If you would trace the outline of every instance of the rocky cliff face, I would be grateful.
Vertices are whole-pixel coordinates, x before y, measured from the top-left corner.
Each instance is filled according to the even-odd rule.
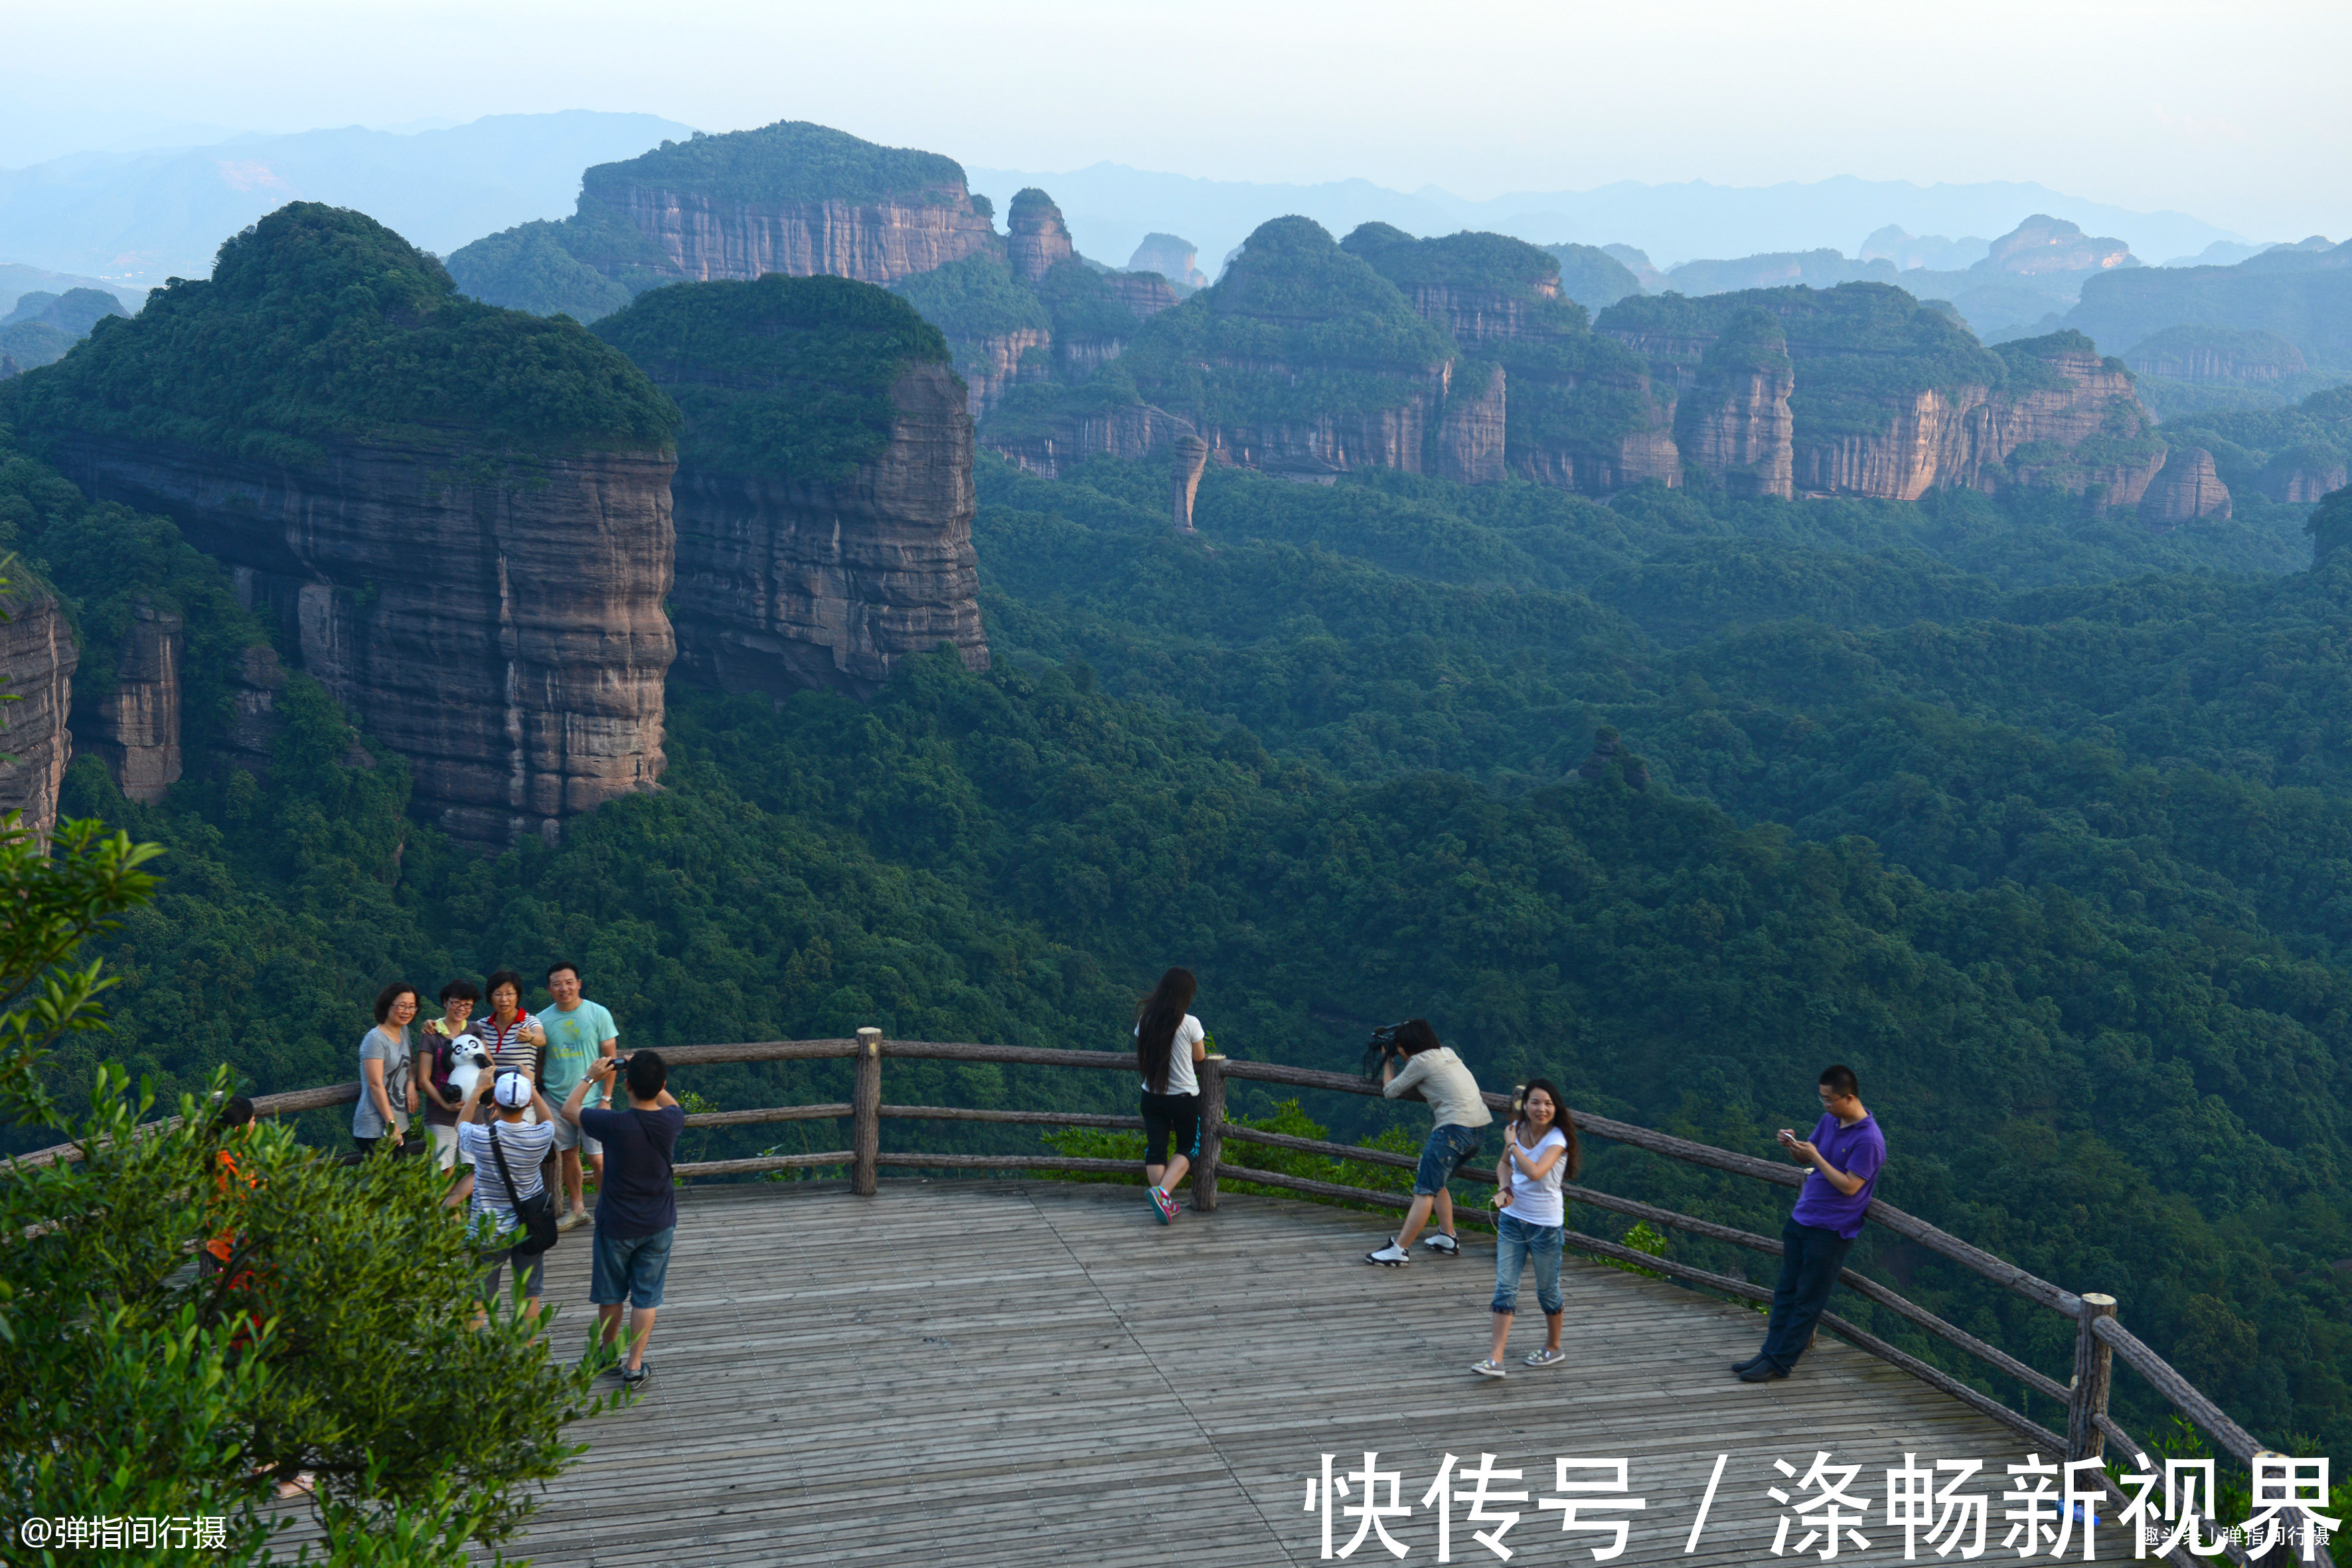
[[[1537,280],[1521,290],[1454,281],[1412,281],[1401,286],[1422,318],[1444,328],[1465,349],[1490,342],[1543,341],[1560,335],[1542,304],[1561,299],[1557,277]]]
[[[124,797],[146,805],[159,803],[182,775],[181,713],[184,626],[179,616],[154,610],[142,599],[136,606],[131,629],[116,657],[114,685],[108,690],[92,694],[77,719],[83,748],[101,757]]]
[[[1032,187],[1017,192],[1007,208],[1006,258],[1015,276],[1033,286],[1057,264],[1076,258],[1075,248],[1059,208],[1044,191]]]
[[[0,811],[20,811],[23,826],[44,834],[55,826],[58,789],[73,752],[68,718],[79,655],[57,599],[47,593],[17,585],[0,595],[0,609],[8,617],[0,626],[0,677],[5,677],[5,690],[18,700],[0,707]]]
[[[1158,274],[1186,294],[1208,284],[1211,280],[1198,268],[1196,247],[1190,241],[1171,234],[1157,232],[1146,236],[1132,254],[1126,267],[1129,272]]]
[[[991,427],[983,436],[987,447],[1029,472],[1048,479],[1059,478],[1064,469],[1101,456],[1130,460],[1148,457],[1186,438],[1200,439],[1192,423],[1156,406],[1139,403],[1103,407],[1074,406],[1060,409],[1035,427]],[[1208,443],[1201,442],[1203,463],[1211,456]]]
[[[1793,421],[1789,402],[1796,382],[1779,321],[1762,310],[1748,310],[1730,320],[1721,335],[1701,356],[1688,389],[1677,399],[1675,439],[1681,458],[1734,495],[1790,497],[1794,489]]]
[[[1499,483],[1506,478],[1507,375],[1502,364],[1472,361],[1462,365],[1455,375],[1438,427],[1433,471],[1441,478],[1471,484]]]
[[[1789,398],[1794,384],[1790,373],[1743,368],[1679,401],[1675,441],[1681,459],[1703,470],[1732,494],[1790,497],[1794,493],[1794,465]]]
[[[275,650],[266,646],[245,649],[233,672],[232,689],[235,708],[227,740],[227,760],[233,764],[257,773],[267,772],[280,721],[275,709],[276,696],[287,680]]]
[[[1958,405],[1936,390],[1905,393],[1882,398],[1885,425],[1868,431],[1807,436],[1791,452],[1795,489],[1816,494],[1837,494],[1912,500],[1933,489],[1948,465],[1964,461],[1969,449],[1967,412],[1981,405],[1984,388],[1967,388]]]
[[[72,435],[56,446],[57,465],[91,495],[173,515],[193,544],[229,564],[248,603],[273,615],[303,668],[415,766],[415,796],[455,837],[495,844],[529,832],[554,837],[563,820],[625,793],[655,787],[662,770],[662,683],[676,649],[662,602],[672,584],[671,459],[625,452],[521,460],[390,445],[341,444],[314,466],[279,468],[167,445]],[[247,721],[265,722],[269,670],[247,684]]]
[[[1162,310],[1171,308],[1179,302],[1177,291],[1164,278],[1155,273],[1123,272],[1106,275],[1102,280],[1117,299],[1141,321]]]
[[[1025,328],[979,338],[956,340],[956,368],[966,384],[968,414],[975,422],[985,416],[1014,384],[1042,379],[1049,374],[1054,346],[1053,335],[1049,330]]]
[[[1960,327],[1889,287],[1852,283],[1831,291],[1785,288],[1692,300],[1670,297],[1623,300],[1602,316],[1601,330],[1645,356],[1661,383],[1675,385],[1683,406],[1677,428],[1685,446],[1706,448],[1701,468],[1743,448],[1763,458],[1777,437],[1769,387],[1727,379],[1715,364],[1740,321],[1778,321],[1792,383],[1787,398],[1790,487],[1796,492],[1915,500],[1940,485],[1998,490],[2022,484],[2084,493],[2097,506],[2135,506],[2161,461],[2163,446],[2126,371],[2073,331],[1982,349]]]
[[[656,270],[669,279],[753,279],[771,272],[793,276],[832,275],[886,284],[981,251],[995,242],[992,226],[960,191],[943,189],[866,204],[830,200],[761,208],[729,203],[703,193],[629,185],[604,193],[602,198],[659,254]]]
[[[2259,385],[2305,374],[2310,367],[2294,344],[2273,332],[2191,326],[2175,328],[2155,334],[2122,355],[2125,363],[2136,374],[2201,384]]]
[[[2036,214],[2025,219],[2015,230],[1991,242],[1986,258],[1975,265],[1977,268],[2029,277],[2051,273],[2087,273],[2136,265],[2126,242],[2116,237],[2086,236],[2075,223]]]
[[[1176,531],[1187,534],[1194,533],[1193,510],[1199,484],[1207,464],[1208,447],[1197,436],[1187,434],[1175,438],[1171,446],[1171,523]]]
[[[842,481],[747,478],[683,467],[677,477],[677,622],[681,663],[691,674],[726,689],[783,695],[801,689],[835,687],[866,697],[883,686],[896,659],[952,643],[969,668],[984,669],[990,661],[976,603],[976,560],[969,533],[975,507],[972,426],[954,377],[942,364],[911,365],[889,391],[895,411],[886,451]]]
[[[2332,457],[2307,456],[2291,452],[2273,460],[2263,474],[2263,488],[2273,500],[2290,504],[2315,502],[2352,481],[2352,470],[2342,459]]]
[[[2208,517],[2230,517],[2232,500],[2216,470],[2210,453],[2200,447],[2181,447],[2167,452],[2161,468],[2138,502],[2140,521],[2161,529]]]

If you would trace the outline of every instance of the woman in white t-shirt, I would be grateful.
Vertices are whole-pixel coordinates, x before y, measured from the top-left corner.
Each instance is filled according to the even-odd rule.
[[[1151,1205],[1162,1224],[1172,1223],[1178,1208],[1170,1192],[1183,1181],[1199,1152],[1200,1115],[1196,1063],[1205,1058],[1205,1030],[1188,1009],[1196,991],[1196,979],[1187,969],[1172,968],[1165,973],[1153,992],[1139,1005],[1135,1038],[1141,1089],[1141,1112],[1147,1138],[1146,1167]],[[1177,1152],[1168,1152],[1171,1137]]]
[[[1523,1087],[1517,1117],[1507,1128],[1505,1151],[1498,1164],[1497,1279],[1493,1304],[1493,1339],[1490,1355],[1472,1367],[1479,1375],[1504,1377],[1503,1361],[1515,1313],[1519,1282],[1528,1261],[1534,1263],[1538,1301],[1547,1320],[1546,1345],[1523,1360],[1528,1367],[1549,1367],[1566,1360],[1560,1347],[1563,1304],[1559,1287],[1565,1215],[1562,1182],[1576,1173],[1580,1162],[1574,1129],[1557,1087],[1539,1078]]]

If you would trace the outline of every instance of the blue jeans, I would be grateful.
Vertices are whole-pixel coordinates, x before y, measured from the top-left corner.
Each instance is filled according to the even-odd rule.
[[[1801,1225],[1791,1217],[1782,1228],[1783,1263],[1774,1296],[1761,1357],[1782,1373],[1791,1371],[1811,1342],[1814,1327],[1836,1283],[1852,1240],[1826,1228]]]
[[[1434,1125],[1419,1157],[1413,1190],[1416,1196],[1444,1192],[1458,1165],[1476,1153],[1484,1141],[1481,1130],[1453,1124]]]
[[[1497,1313],[1515,1313],[1518,1286],[1525,1265],[1533,1260],[1538,1301],[1546,1316],[1559,1315],[1564,1309],[1559,1283],[1565,1227],[1533,1225],[1507,1213],[1499,1216],[1497,1228],[1496,1286],[1491,1310]]]
[[[598,1229],[593,1247],[591,1301],[598,1306],[619,1305],[625,1299],[636,1310],[654,1310],[662,1304],[667,1270],[676,1227],[672,1226],[646,1237],[615,1238]]]

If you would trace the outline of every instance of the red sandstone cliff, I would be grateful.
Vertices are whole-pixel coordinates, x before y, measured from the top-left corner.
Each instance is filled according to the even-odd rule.
[[[153,610],[143,598],[135,605],[131,627],[116,657],[114,686],[84,705],[84,748],[100,757],[125,798],[148,805],[160,802],[182,775],[181,729],[182,688],[180,668],[184,653],[184,627],[180,616]]]
[[[2139,520],[2161,529],[2208,517],[2230,517],[2232,510],[2231,497],[2219,476],[2210,452],[2200,447],[2180,447],[2168,451],[2159,470],[2138,502]]]
[[[601,194],[604,200],[662,255],[661,273],[677,279],[754,279],[770,272],[796,276],[835,275],[884,284],[960,259],[993,244],[992,228],[961,190],[940,189],[868,204],[828,201],[765,207],[723,201],[699,193],[630,186]]]
[[[47,591],[24,583],[18,572],[18,581],[0,595],[0,612],[7,617],[0,626],[0,689],[16,700],[0,706],[0,811],[19,811],[23,826],[44,834],[55,826],[58,793],[73,750],[67,721],[71,708],[71,683],[80,658],[58,600]]]
[[[504,460],[444,449],[345,443],[302,468],[244,462],[196,450],[72,436],[58,446],[57,465],[91,495],[173,515],[192,542],[231,566],[242,595],[276,618],[302,667],[415,766],[415,795],[456,837],[499,843],[531,831],[553,837],[564,818],[656,783],[662,771],[663,680],[675,651],[663,601],[672,584],[671,459],[646,452]],[[252,686],[249,720],[266,719],[269,671]]]
[[[867,697],[887,682],[894,661],[952,643],[971,668],[986,668],[989,657],[976,602],[976,560],[970,535],[975,503],[972,426],[953,374],[942,364],[916,364],[890,388],[896,413],[887,450],[841,483],[753,479],[681,468],[677,478],[677,632],[682,666],[724,689],[783,695],[805,688],[836,687]]]

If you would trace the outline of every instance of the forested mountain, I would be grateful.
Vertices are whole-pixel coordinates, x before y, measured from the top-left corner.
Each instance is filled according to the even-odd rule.
[[[211,280],[182,283],[1,394],[0,527],[82,643],[63,805],[168,846],[163,896],[105,945],[123,978],[105,1050],[173,1092],[226,1061],[264,1090],[343,1080],[377,986],[572,959],[633,1044],[888,1033],[1119,1049],[1136,987],[1183,962],[1223,1049],[1333,1068],[1353,1061],[1366,1024],[1426,1015],[1491,1085],[1542,1068],[1585,1108],[1767,1153],[1766,1128],[1805,1119],[1823,1061],[1853,1062],[1894,1141],[1887,1197],[2070,1287],[2114,1291],[2140,1331],[2268,1439],[2298,1452],[2352,1446],[2352,491],[2313,503],[2347,448],[2341,396],[2153,430],[2127,368],[2070,331],[1986,348],[1952,315],[1884,284],[1619,298],[1593,320],[1545,250],[1505,237],[1269,222],[1208,289],[1089,268],[1042,190],[1014,197],[1001,236],[949,163],[790,126],[672,146],[590,180],[619,236],[659,247],[671,185],[738,208],[646,263],[584,268],[632,297],[592,331],[464,300],[439,265],[362,215],[298,204],[229,243]],[[1986,1336],[2062,1365],[2064,1326],[1881,1236],[1859,1259]],[[170,646],[182,715],[169,771],[119,766],[126,670]],[[809,239],[817,213],[892,289],[834,275],[651,284]],[[983,1105],[1118,1094],[1021,1069],[905,1066],[901,1093]],[[1776,1199],[1616,1154],[1594,1179],[1730,1221],[1769,1226]],[[723,1104],[840,1095],[835,1066],[709,1070],[686,1086]],[[600,752],[573,719],[631,680],[635,780],[572,792]],[[2236,506],[2134,502],[2174,465],[2244,486]],[[528,618],[561,611],[565,686],[530,674]],[[954,365],[1005,370],[976,437]],[[1016,1152],[1019,1129],[907,1131],[908,1139]],[[1349,1137],[1397,1125],[1395,1107],[1340,1109]],[[1168,501],[1213,448],[1181,533]],[[784,177],[778,146],[842,154]],[[545,772],[509,731],[553,738]],[[627,550],[580,543],[622,518]]]
[[[409,814],[410,774],[302,674],[287,678],[267,768],[226,764],[235,657],[271,629],[242,619],[226,574],[160,521],[87,501],[21,454],[7,460],[0,515],[89,627],[135,592],[187,617],[195,727],[186,778],[153,807],[123,801],[93,758],[74,763],[64,804],[170,846],[165,894],[109,946],[124,977],[109,1050],[175,1087],[227,1060],[266,1089],[341,1079],[380,983],[575,958],[632,1043],[839,1034],[870,1021],[897,1035],[1116,1048],[1133,989],[1171,961],[1202,973],[1202,1010],[1226,1051],[1339,1067],[1370,1021],[1425,1014],[1492,1084],[1541,1067],[1582,1106],[1749,1149],[1803,1110],[1821,1061],[1852,1060],[1892,1135],[1888,1197],[2071,1286],[2115,1291],[2152,1342],[2269,1439],[2313,1452],[2352,1440],[2347,1286],[2352,867],[2352,552],[2308,568],[2295,509],[2158,531],[2021,495],[1802,502],[1641,488],[1605,506],[1555,489],[1369,473],[1319,487],[1211,468],[1190,540],[1167,531],[1163,464],[1097,460],[1053,483],[986,464],[975,536],[993,668],[911,658],[869,703],[812,690],[778,703],[672,688],[665,784],[485,862]],[[2060,1365],[2059,1329],[1939,1264],[1878,1239],[1863,1260],[1979,1331]],[[1610,1157],[1595,1179],[1728,1219],[1765,1223],[1773,1198]],[[984,1104],[1109,1090],[1036,1083],[1021,1069],[908,1067],[906,1092]],[[827,1089],[819,1068],[698,1074],[698,1091],[735,1104]],[[1368,1103],[1344,1132],[1368,1135],[1393,1114]]]

